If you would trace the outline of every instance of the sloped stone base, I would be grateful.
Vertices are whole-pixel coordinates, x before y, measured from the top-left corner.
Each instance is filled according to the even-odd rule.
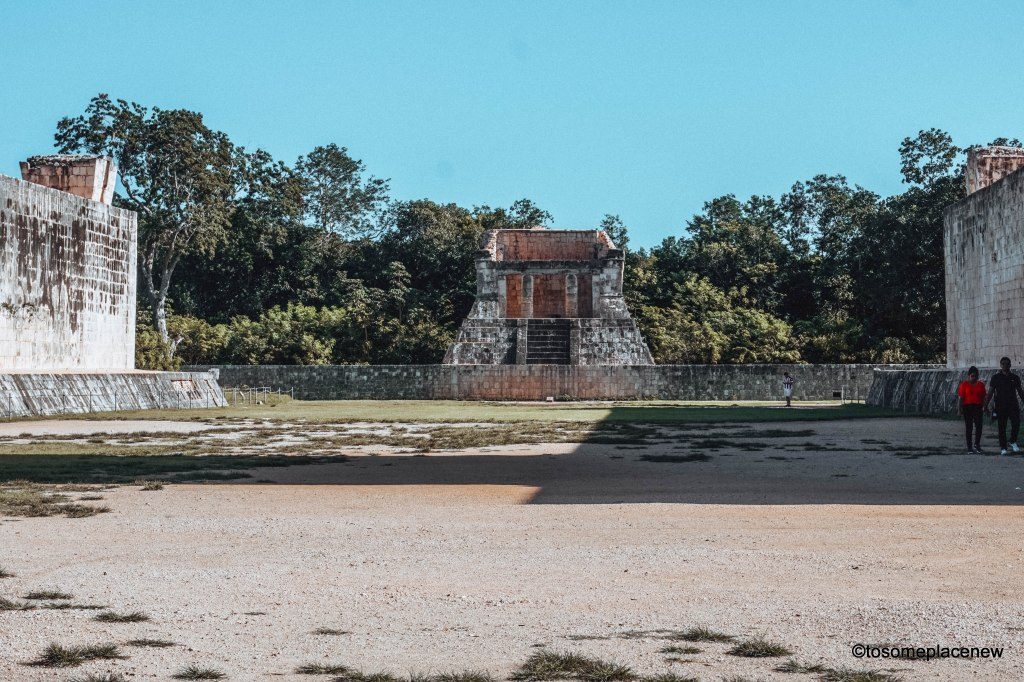
[[[227,406],[224,396],[213,374],[206,372],[147,372],[138,371],[118,373],[15,373],[0,374],[0,418],[85,413],[122,410],[215,407]]]

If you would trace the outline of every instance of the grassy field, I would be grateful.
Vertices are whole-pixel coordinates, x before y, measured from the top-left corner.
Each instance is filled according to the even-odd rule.
[[[512,403],[453,401],[302,401],[270,396],[268,403],[261,405],[239,405],[226,408],[105,412],[71,417],[86,419],[151,420],[224,420],[247,419],[316,423],[353,421],[482,422],[555,421],[656,423],[751,423],[884,417],[898,414],[885,409],[857,404],[840,404],[836,402],[813,402],[797,403],[788,410],[776,402],[679,402],[657,401],[602,403]]]

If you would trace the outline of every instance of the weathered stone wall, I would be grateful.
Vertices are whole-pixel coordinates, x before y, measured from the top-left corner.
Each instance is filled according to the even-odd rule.
[[[207,372],[112,372],[108,373],[26,373],[0,374],[0,418],[142,409],[165,409],[215,407],[226,405],[223,393],[213,375]]]
[[[961,381],[966,379],[966,369],[951,369],[935,368],[924,370],[879,370],[874,373],[867,400],[868,404],[885,407],[910,413],[931,414],[954,414],[958,405],[956,391]],[[980,379],[987,384],[999,368],[987,367],[980,370]],[[1013,370],[1015,374],[1024,378],[1024,374],[1018,370]]]
[[[134,368],[136,273],[136,220],[135,213],[10,177],[0,176],[0,371],[17,371],[129,369]]]
[[[780,400],[783,371],[789,371],[795,380],[794,397],[799,400],[865,399],[876,365],[659,365],[609,366],[537,365],[268,366],[235,366],[216,366],[222,387],[260,386],[295,391],[295,397],[305,399],[451,399],[474,400],[542,400],[548,396],[584,399],[762,400]],[[211,367],[203,366],[186,368],[202,371]],[[892,367],[935,367],[921,365]]]
[[[972,194],[947,209],[945,216],[945,261],[947,328],[947,367],[958,368],[974,365],[996,366],[1003,355],[1019,360],[1024,358],[1024,215],[1024,169]]]

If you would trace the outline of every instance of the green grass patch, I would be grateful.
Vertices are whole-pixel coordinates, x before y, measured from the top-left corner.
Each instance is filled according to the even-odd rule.
[[[750,423],[810,421],[898,416],[902,414],[887,409],[857,404],[842,405],[835,402],[796,403],[794,408],[783,409],[774,401],[717,401],[706,402],[684,401],[641,401],[558,403],[553,404],[462,401],[384,401],[364,400],[342,401],[304,401],[286,400],[265,405],[189,410],[157,410],[106,412],[75,416],[84,419],[110,419],[196,421],[215,422],[234,419],[246,419],[324,423],[350,421],[414,421],[437,422],[468,421],[552,421],[656,423]]]

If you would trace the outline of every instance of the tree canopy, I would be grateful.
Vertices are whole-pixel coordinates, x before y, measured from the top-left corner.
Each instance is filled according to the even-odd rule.
[[[139,361],[142,366],[173,366],[179,363],[438,363],[475,295],[474,258],[484,229],[558,225],[551,214],[526,197],[506,207],[479,205],[469,208],[422,199],[402,202],[389,197],[389,181],[375,177],[344,147],[332,143],[316,147],[290,164],[233,144],[226,134],[208,128],[198,112],[150,108],[99,94],[79,116],[64,118],[56,125],[59,150],[111,155],[118,163],[120,183],[115,202],[140,214],[139,279],[148,306],[140,312]],[[942,232],[942,210],[963,196],[962,170],[965,151],[944,131],[930,128],[904,140],[898,151],[906,190],[885,198],[838,175],[819,175],[795,182],[782,196],[715,197],[652,249],[631,249],[627,224],[613,212],[591,227],[605,230],[626,254],[625,297],[659,363],[844,362],[942,361],[945,332]],[[1021,145],[1002,137],[992,144]]]

